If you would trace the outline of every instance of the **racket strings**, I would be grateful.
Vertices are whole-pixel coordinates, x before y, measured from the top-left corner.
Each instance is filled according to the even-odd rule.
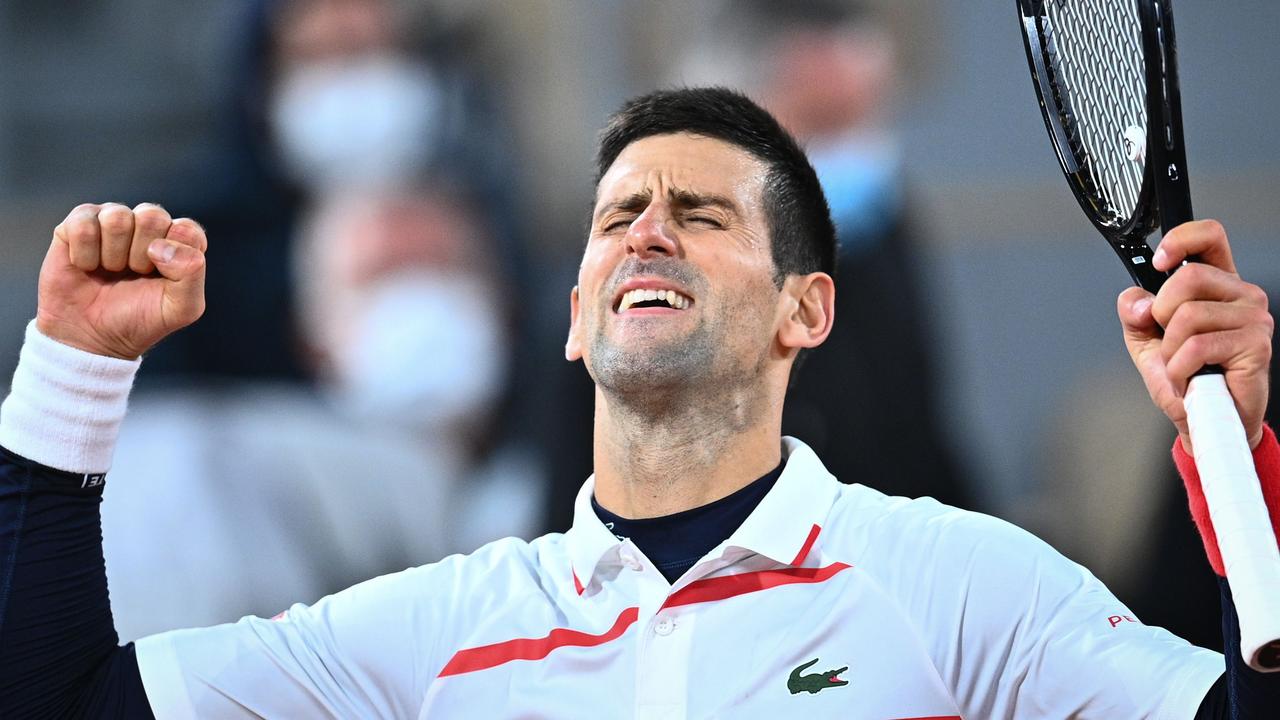
[[[1145,105],[1145,79],[1139,25],[1133,0],[1051,0],[1044,4],[1046,45],[1053,48],[1051,62],[1059,87],[1064,124],[1078,161],[1087,176],[1101,219],[1117,226],[1125,224],[1137,212],[1146,164],[1131,144],[1145,144],[1147,121]]]

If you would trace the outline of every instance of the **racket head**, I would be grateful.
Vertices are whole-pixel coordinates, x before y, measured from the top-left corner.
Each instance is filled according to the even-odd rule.
[[[1042,116],[1063,173],[1084,213],[1117,253],[1136,284],[1156,292],[1168,275],[1153,269],[1146,238],[1158,227],[1156,178],[1152,168],[1148,52],[1140,15],[1139,0],[1017,0],[1025,49]],[[1162,114],[1153,126],[1164,128]]]

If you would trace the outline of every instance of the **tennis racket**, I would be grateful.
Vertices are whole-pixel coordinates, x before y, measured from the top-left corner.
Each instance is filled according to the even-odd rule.
[[[1184,145],[1171,0],[1018,0],[1024,46],[1044,120],[1062,169],[1081,208],[1119,256],[1136,284],[1155,294],[1168,275],[1153,269],[1147,237],[1158,227],[1165,233],[1192,218]],[[1208,367],[1192,378],[1184,401],[1198,469],[1240,620],[1242,656],[1250,666],[1259,671],[1280,671],[1280,552],[1267,512],[1245,433],[1219,367]]]

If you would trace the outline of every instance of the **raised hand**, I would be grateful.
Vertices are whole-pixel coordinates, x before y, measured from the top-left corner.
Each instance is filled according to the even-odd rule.
[[[1141,373],[1154,403],[1175,423],[1186,451],[1193,452],[1182,401],[1191,377],[1204,365],[1216,364],[1222,367],[1251,447],[1256,447],[1262,436],[1262,423],[1267,401],[1273,320],[1267,309],[1267,295],[1257,286],[1244,281],[1237,274],[1224,228],[1214,220],[1202,220],[1180,225],[1165,236],[1152,259],[1157,270],[1177,270],[1155,296],[1135,286],[1119,295],[1117,307],[1130,355]],[[1196,256],[1199,261],[1178,267],[1188,256]]]
[[[54,230],[52,241],[40,271],[36,324],[41,333],[55,340],[92,353],[124,359],[136,359],[169,334],[196,321],[204,311],[205,252],[207,245],[205,231],[189,218],[174,219],[159,205],[144,203],[132,209],[116,203],[78,205]]]

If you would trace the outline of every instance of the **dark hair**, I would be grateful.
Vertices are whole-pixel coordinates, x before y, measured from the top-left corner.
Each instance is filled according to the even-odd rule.
[[[836,236],[827,201],[812,165],[795,139],[764,109],[739,92],[722,87],[663,89],[629,100],[610,119],[602,133],[597,154],[597,185],[622,151],[633,142],[651,136],[685,132],[720,140],[741,148],[766,164],[767,169],[762,200],[769,228],[776,283],[780,288],[787,275],[820,271],[834,276],[836,247]]]

